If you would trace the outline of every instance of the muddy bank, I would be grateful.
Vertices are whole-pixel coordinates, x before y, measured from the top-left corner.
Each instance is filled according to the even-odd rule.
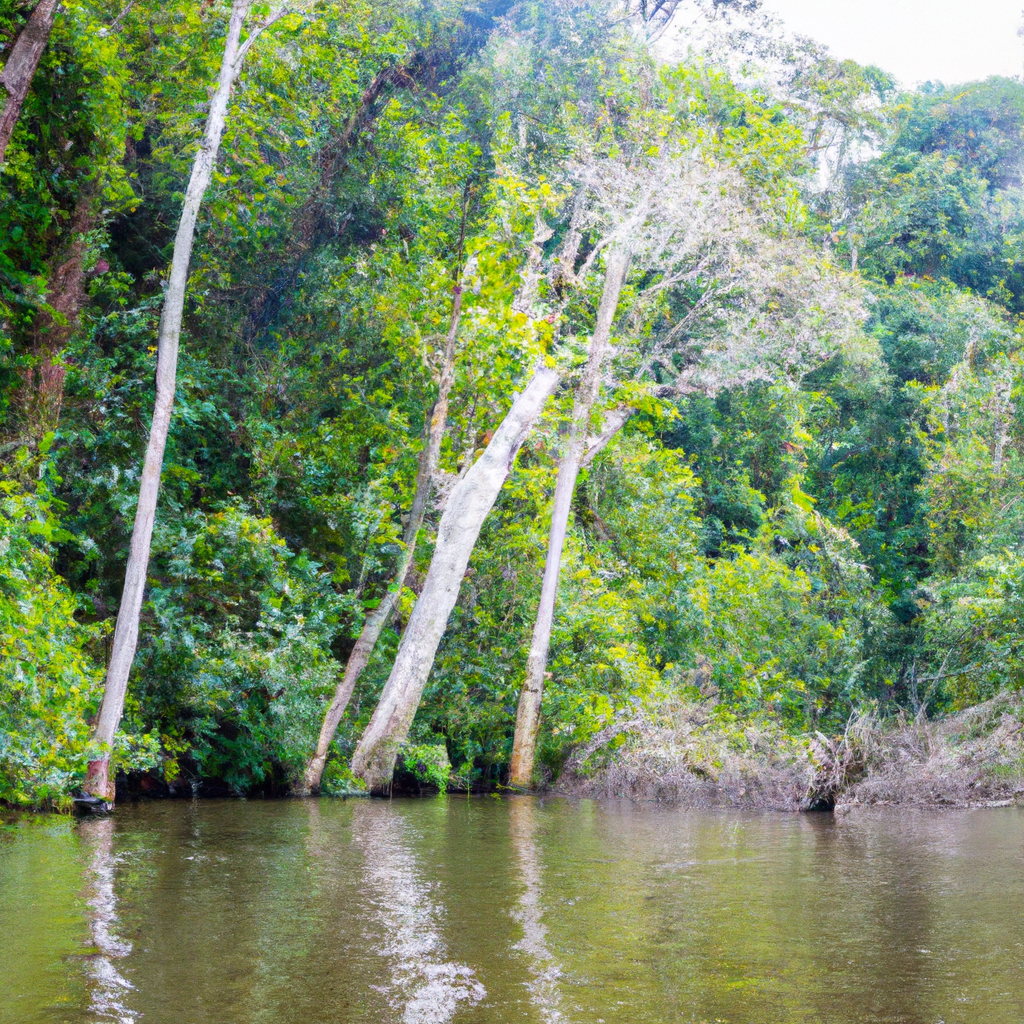
[[[723,725],[711,702],[666,705],[605,730],[569,760],[555,788],[568,795],[601,798],[611,797],[697,808],[726,807],[788,811],[846,809],[859,805],[902,805],[922,807],[1005,806],[1024,796],[1024,705],[1017,694],[1005,694],[958,714],[934,721],[901,719],[882,722],[870,716],[855,718],[842,736],[789,735],[769,721],[739,726]]]

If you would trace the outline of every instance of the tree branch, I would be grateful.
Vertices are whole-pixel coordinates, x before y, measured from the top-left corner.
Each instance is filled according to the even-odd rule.
[[[104,38],[116,32],[125,18],[131,11],[136,0],[128,0],[128,2],[121,12],[111,24],[101,29],[98,34],[100,38]]]
[[[580,470],[587,468],[623,427],[635,410],[630,407],[618,407],[605,412],[601,435],[592,436],[588,439],[586,451],[580,463]]]
[[[247,54],[253,45],[264,31],[269,28],[287,14],[298,13],[291,10],[288,4],[282,4],[277,9],[270,12],[250,33],[240,47],[232,68],[236,76],[239,72]]]

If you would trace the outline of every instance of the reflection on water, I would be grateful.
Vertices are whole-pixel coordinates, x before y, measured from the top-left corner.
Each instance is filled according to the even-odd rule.
[[[79,830],[83,846],[92,853],[85,874],[89,925],[93,944],[97,951],[87,959],[86,975],[92,981],[90,1007],[99,1020],[113,1020],[121,1024],[135,1024],[135,1017],[123,1001],[132,986],[117,969],[115,962],[132,952],[132,944],[119,938],[115,932],[118,922],[114,878],[117,859],[113,847],[115,823],[111,818],[82,822]]]
[[[937,814],[866,812],[848,817],[698,813],[516,797],[393,801],[170,802],[120,807],[113,819],[72,823],[55,819],[0,828],[0,1024],[470,1024],[711,1024],[968,1024],[1024,1021],[1024,809]]]
[[[381,987],[404,1024],[448,1024],[461,1001],[473,1005],[487,994],[470,967],[445,960],[445,945],[438,928],[442,912],[431,896],[431,884],[422,879],[415,859],[406,845],[407,822],[387,804],[360,802],[354,810],[353,841],[362,849],[365,861],[363,871],[367,896],[384,935],[379,952],[389,961],[383,973],[387,980]]]
[[[529,957],[531,978],[527,985],[544,1024],[565,1024],[569,1020],[562,1011],[559,986],[562,970],[546,943],[547,928],[543,922],[543,897],[541,879],[541,868],[535,836],[537,825],[535,800],[518,798],[511,801],[510,810],[510,829],[516,867],[523,889],[512,916],[522,925],[523,937],[515,946]]]

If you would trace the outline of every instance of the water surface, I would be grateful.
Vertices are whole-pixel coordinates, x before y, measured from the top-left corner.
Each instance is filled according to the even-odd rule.
[[[692,812],[558,800],[449,797],[433,800],[168,802],[121,806],[110,820],[26,822],[0,828],[0,1024],[107,1022],[146,1024],[499,1024],[664,1024],[668,1022],[969,1024],[1024,1021],[1024,810],[856,813],[846,818]]]

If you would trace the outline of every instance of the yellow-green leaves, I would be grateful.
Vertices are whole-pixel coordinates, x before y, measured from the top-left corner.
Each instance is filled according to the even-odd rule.
[[[58,534],[45,494],[29,495],[10,481],[3,482],[0,492],[0,800],[19,805],[48,805],[64,809],[70,791],[84,775],[91,733],[88,722],[99,700],[102,675],[98,641],[104,629],[83,626],[75,619],[81,604],[53,570],[47,546]]]

